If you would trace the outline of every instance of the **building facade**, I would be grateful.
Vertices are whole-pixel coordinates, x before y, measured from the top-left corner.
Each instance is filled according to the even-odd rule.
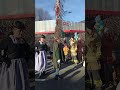
[[[44,21],[35,21],[35,34],[48,34],[56,32],[55,31],[56,21],[54,20],[48,20]],[[84,32],[85,30],[85,23],[83,22],[69,22],[63,21],[62,25],[63,27],[64,32]]]

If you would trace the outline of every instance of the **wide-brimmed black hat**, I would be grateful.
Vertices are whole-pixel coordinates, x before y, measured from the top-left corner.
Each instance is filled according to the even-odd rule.
[[[40,38],[45,38],[43,39],[47,38],[43,35],[41,35]]]
[[[87,21],[89,22],[85,22],[85,27],[90,29],[91,30],[95,29],[94,28],[95,22],[93,21]]]
[[[74,36],[73,34],[71,38],[74,38]]]
[[[25,28],[25,27],[24,23],[20,21],[16,21],[14,24],[15,27],[19,29],[24,30]]]

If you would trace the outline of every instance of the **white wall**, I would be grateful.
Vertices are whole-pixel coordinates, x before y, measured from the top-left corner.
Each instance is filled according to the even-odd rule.
[[[49,32],[50,30],[50,32],[55,30],[56,23],[55,20],[48,20],[46,21],[35,21],[35,32]]]
[[[47,20],[45,21],[35,21],[35,32],[48,32],[55,31],[56,21],[54,20]],[[74,22],[70,22],[69,21],[70,25],[63,25],[63,30],[85,30],[85,23]]]

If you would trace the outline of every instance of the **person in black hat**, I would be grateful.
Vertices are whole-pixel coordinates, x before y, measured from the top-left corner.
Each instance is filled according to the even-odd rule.
[[[38,43],[36,43],[35,48],[36,53],[35,54],[35,71],[37,71],[36,75],[37,74],[39,74],[39,76],[47,74],[45,73],[47,66],[47,48],[48,48],[46,43],[45,40],[46,37],[43,35],[41,35],[41,36]]]
[[[20,22],[21,21],[16,21],[14,26],[12,30],[12,34],[10,34],[7,38],[3,39],[0,43],[0,51],[3,50],[4,52],[3,56],[4,58],[2,60],[2,69],[0,75],[0,90],[29,90],[29,84],[28,73],[27,62],[28,60],[30,47],[29,46],[22,37],[22,32],[25,28],[25,27],[24,23]]]
[[[63,76],[62,78],[59,72],[61,67],[61,46],[60,48],[61,39],[58,37],[54,37],[53,50],[53,64],[55,71],[55,75],[54,79],[57,80],[63,79]]]

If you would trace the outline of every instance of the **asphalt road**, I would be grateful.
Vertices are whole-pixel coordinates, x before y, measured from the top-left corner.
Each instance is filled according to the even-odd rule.
[[[61,80],[54,80],[55,73],[51,59],[50,61],[49,59],[48,64],[47,75],[42,77],[43,78],[36,78],[35,81],[35,90],[85,90],[85,76],[84,78],[85,72],[85,68],[81,65],[83,64],[80,64],[76,65],[69,62],[70,63],[62,64],[61,66],[60,75],[64,78]]]

